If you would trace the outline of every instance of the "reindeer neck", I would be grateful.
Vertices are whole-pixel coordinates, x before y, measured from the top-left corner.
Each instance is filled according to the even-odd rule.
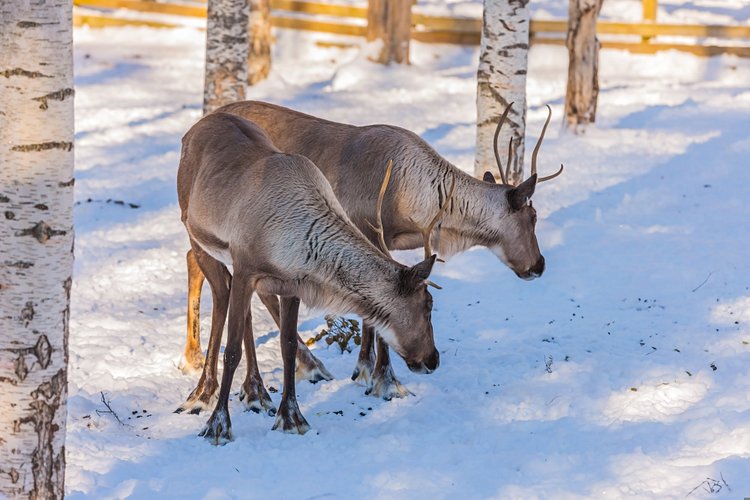
[[[452,179],[455,178],[455,186],[452,198],[444,214],[433,230],[432,235],[434,251],[443,256],[448,257],[476,245],[491,246],[496,243],[498,237],[496,225],[487,223],[498,216],[498,206],[503,198],[500,193],[504,187],[482,181],[473,177],[459,169],[438,155],[431,163],[427,176],[435,181],[428,184],[433,191],[432,195],[421,198],[428,200],[414,205],[421,221],[430,219],[439,209],[438,202],[442,202],[450,190]],[[435,197],[434,190],[439,194]]]
[[[385,321],[392,310],[392,301],[388,300],[396,289],[395,282],[398,278],[401,265],[386,257],[351,226],[340,230],[317,251],[313,251],[310,258],[305,263],[306,275],[314,280],[321,288],[326,290],[327,297],[321,297],[310,302],[331,307],[341,313],[354,311],[364,317],[375,317]]]

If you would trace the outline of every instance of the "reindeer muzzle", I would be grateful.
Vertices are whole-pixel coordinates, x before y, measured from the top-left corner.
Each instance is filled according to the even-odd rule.
[[[531,267],[530,267],[528,271],[519,273],[520,272],[516,272],[517,276],[522,279],[529,281],[539,277],[542,275],[545,269],[545,260],[543,256],[540,256],[539,260]]]
[[[413,372],[423,374],[429,374],[436,370],[439,366],[440,361],[440,357],[439,353],[436,348],[433,352],[425,361],[416,363],[407,362],[408,368]]]

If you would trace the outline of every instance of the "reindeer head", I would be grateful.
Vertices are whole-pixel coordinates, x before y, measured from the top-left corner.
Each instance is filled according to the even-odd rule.
[[[439,367],[439,353],[435,347],[431,317],[433,299],[426,286],[432,284],[428,279],[434,263],[437,256],[433,255],[427,259],[412,267],[402,267],[399,272],[399,278],[396,284],[397,290],[398,303],[394,305],[388,326],[379,331],[384,340],[403,358],[410,370],[419,373],[430,373]]]
[[[531,200],[537,184],[554,178],[562,173],[563,166],[555,173],[549,176],[537,178],[537,156],[551,117],[551,109],[548,105],[548,114],[543,129],[532,154],[531,167],[531,176],[517,186],[513,186],[508,183],[512,153],[513,139],[511,138],[508,147],[508,158],[505,173],[503,170],[497,146],[498,137],[502,126],[513,104],[511,102],[505,110],[495,131],[493,147],[502,183],[497,190],[493,190],[493,195],[501,198],[493,204],[501,211],[496,221],[488,221],[488,225],[498,225],[497,237],[490,246],[491,251],[496,255],[522,279],[531,280],[542,275],[545,268],[545,261],[540,251],[535,233],[537,216]],[[484,174],[484,182],[495,184],[494,177],[489,171]]]

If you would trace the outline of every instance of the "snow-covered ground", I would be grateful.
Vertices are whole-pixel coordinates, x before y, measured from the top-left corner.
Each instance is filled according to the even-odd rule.
[[[218,449],[197,436],[208,415],[173,414],[197,380],[177,370],[185,334],[187,240],[176,203],[175,180],[181,134],[200,116],[204,35],[196,30],[114,29],[76,31],[77,147],[76,269],[71,312],[67,490],[70,497],[119,498],[570,498],[574,497],[737,498],[750,495],[750,268],[748,264],[750,164],[750,61],[730,57],[700,58],[674,52],[642,57],[618,51],[602,51],[599,123],[581,137],[560,132],[566,65],[565,49],[543,46],[532,48],[529,77],[529,141],[535,141],[549,102],[556,117],[540,156],[541,170],[551,171],[562,161],[567,167],[563,176],[539,187],[533,201],[540,213],[538,233],[548,267],[542,279],[521,282],[485,249],[473,249],[438,267],[435,278],[445,289],[435,293],[434,326],[442,363],[434,375],[414,375],[397,359],[396,372],[416,396],[388,402],[372,398],[349,379],[357,356],[321,346],[314,351],[337,378],[331,382],[298,385],[299,401],[313,431],[301,437],[271,431],[272,417],[243,412],[235,394],[230,405],[236,441]],[[358,124],[387,122],[413,129],[459,166],[471,172],[474,144],[476,48],[414,44],[412,66],[384,68],[367,62],[359,50],[316,46],[317,35],[279,30],[272,76],[250,95],[328,118]],[[282,376],[277,330],[259,305],[254,317],[261,371],[267,385],[280,390]],[[306,314],[300,326],[305,338],[324,325],[321,314]],[[211,301],[205,294],[203,330],[208,331]],[[417,262],[420,251],[396,254],[403,262]],[[102,394],[122,423],[102,403]]]

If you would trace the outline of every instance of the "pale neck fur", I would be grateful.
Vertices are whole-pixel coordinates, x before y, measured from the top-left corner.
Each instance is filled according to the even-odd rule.
[[[491,247],[499,244],[499,240],[503,215],[507,208],[505,192],[509,187],[481,181],[465,173],[434,152],[428,155],[421,153],[409,167],[418,171],[418,176],[410,178],[420,179],[419,183],[411,186],[405,185],[400,189],[402,213],[406,213],[421,225],[426,225],[438,211],[440,200],[444,200],[451,187],[451,173],[455,176],[455,186],[452,202],[432,232],[433,251],[446,258],[476,245]],[[423,179],[435,180],[435,186]],[[421,235],[418,241],[414,246],[421,246]]]
[[[399,275],[403,266],[386,257],[376,248],[350,223],[326,225],[324,220],[312,231],[306,241],[303,237],[304,251],[294,251],[295,268],[299,277],[300,295],[304,302],[314,307],[342,313],[354,312],[378,322],[385,324],[390,316],[397,313],[398,302],[396,294]]]

